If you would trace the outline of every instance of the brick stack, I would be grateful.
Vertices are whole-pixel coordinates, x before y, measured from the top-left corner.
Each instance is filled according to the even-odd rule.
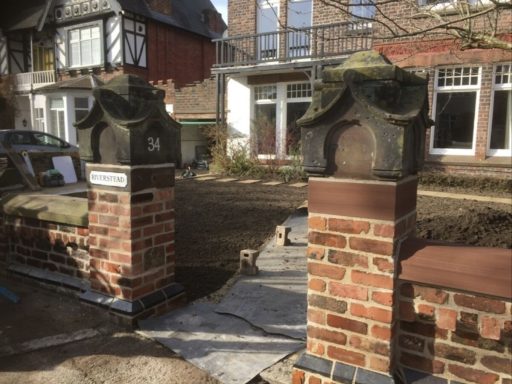
[[[400,320],[398,341],[401,365],[413,370],[428,373],[445,378],[444,382],[450,380],[483,384],[492,383],[511,383],[512,367],[511,347],[512,343],[512,309],[510,301],[495,298],[491,298],[487,295],[463,293],[459,291],[429,287],[403,281],[400,287],[399,316]]]
[[[121,171],[127,174],[129,180],[127,189],[113,191],[113,187],[107,187],[92,185],[89,190],[90,272],[91,292],[87,292],[81,297],[86,301],[109,306],[114,313],[131,318],[138,318],[167,311],[182,303],[184,299],[183,288],[174,282],[175,259],[174,242],[174,165],[122,166],[103,166],[99,164],[88,164],[88,175],[93,170]]]
[[[400,240],[407,237],[414,229],[416,216],[416,177],[410,177],[398,182],[386,182],[311,178],[309,182],[308,306],[307,353],[298,360],[293,376],[294,384],[311,383],[352,382],[355,376],[357,382],[392,382],[391,372],[395,317],[393,310],[395,282],[394,278],[395,262]]]

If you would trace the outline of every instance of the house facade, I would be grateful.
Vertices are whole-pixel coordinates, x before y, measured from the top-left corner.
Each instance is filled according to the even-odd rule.
[[[421,13],[444,12],[443,4],[453,4],[453,1],[431,1],[419,0],[417,4],[394,1],[376,2],[361,0],[339,1],[305,0],[229,0],[229,36],[217,41],[217,60],[213,70],[218,76],[219,99],[219,119],[226,122],[232,138],[231,145],[245,148],[262,159],[288,160],[297,150],[301,134],[294,123],[307,109],[315,81],[319,79],[323,68],[343,63],[350,54],[360,50],[375,49],[387,56],[393,63],[408,70],[428,72],[430,76],[430,109],[435,125],[427,131],[425,160],[427,169],[469,174],[481,174],[496,177],[508,177],[512,176],[511,107],[511,53],[503,49],[476,49],[464,50],[454,38],[446,34],[437,34],[436,38],[414,33],[407,37],[386,38],[386,23],[390,21],[395,26],[407,25],[418,30],[432,21],[427,17],[421,17]],[[501,14],[497,33],[512,36],[510,12]],[[476,30],[488,27],[482,17],[472,20]],[[474,7],[485,7],[486,0],[464,2]]]
[[[221,118],[227,123],[232,139],[232,146],[246,149],[257,155],[260,159],[284,161],[297,154],[300,140],[300,132],[295,122],[307,109],[311,99],[314,80],[318,78],[318,72],[323,66],[340,64],[353,52],[370,48],[371,32],[367,23],[349,19],[335,12],[330,8],[312,0],[282,1],[278,0],[242,0],[228,2],[229,36],[217,42],[217,62],[214,68],[219,80],[219,99],[221,105],[226,95],[226,104],[219,107]]]
[[[135,74],[159,86],[174,87],[166,96],[166,109],[179,121],[179,113],[176,109],[175,89],[211,78],[210,69],[215,59],[215,47],[211,40],[220,36],[226,27],[221,17],[209,0],[191,2],[183,0],[21,0],[4,6],[0,32],[0,75],[11,77],[17,104],[17,111],[13,128],[47,131],[76,145],[77,137],[73,123],[86,115],[93,102],[91,88],[121,74]],[[213,120],[215,114],[213,109],[208,120]]]

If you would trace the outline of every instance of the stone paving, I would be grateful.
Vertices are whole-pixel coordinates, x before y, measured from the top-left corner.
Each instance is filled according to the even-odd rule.
[[[261,375],[272,383],[288,383],[291,376],[290,366],[286,369],[279,369],[274,365],[287,356],[305,347],[306,327],[306,315],[307,271],[305,254],[307,243],[307,210],[300,209],[282,225],[290,227],[291,231],[288,237],[292,243],[288,246],[278,246],[274,240],[269,241],[263,248],[257,261],[260,273],[255,276],[241,276],[219,304],[199,302],[157,318],[152,318],[139,322],[140,332],[144,335],[158,341],[222,382],[229,384],[244,384],[268,368],[274,368]]]

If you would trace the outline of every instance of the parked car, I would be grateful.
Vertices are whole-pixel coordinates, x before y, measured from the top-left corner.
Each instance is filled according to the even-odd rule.
[[[76,153],[76,156],[80,156],[78,154],[79,148],[57,137],[47,133],[37,131],[8,129],[10,130],[0,130],[0,142],[10,144],[15,151],[19,153],[26,151],[29,153],[38,152],[47,152],[71,154]],[[0,147],[0,156],[5,155],[5,150]]]

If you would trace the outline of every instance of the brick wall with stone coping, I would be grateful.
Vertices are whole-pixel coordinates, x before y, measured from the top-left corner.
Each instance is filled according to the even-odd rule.
[[[512,276],[512,254],[510,250],[471,247],[414,240],[416,201],[415,181],[411,178],[396,183],[359,180],[311,178],[309,188],[309,208],[307,350],[295,365],[292,380],[293,384],[369,383],[454,383],[511,384],[512,348]]]
[[[476,293],[468,293],[450,289],[421,285],[409,282],[399,282],[399,324],[397,338],[400,365],[420,372],[429,373],[447,380],[472,383],[488,384],[493,383],[510,383],[512,371],[512,335],[511,302]],[[486,253],[482,253],[483,259]]]
[[[24,265],[40,269],[63,274],[85,280],[89,279],[89,249],[88,239],[89,231],[87,227],[82,227],[69,224],[56,223],[27,217],[18,217],[0,214],[0,264],[14,263],[20,265]]]

